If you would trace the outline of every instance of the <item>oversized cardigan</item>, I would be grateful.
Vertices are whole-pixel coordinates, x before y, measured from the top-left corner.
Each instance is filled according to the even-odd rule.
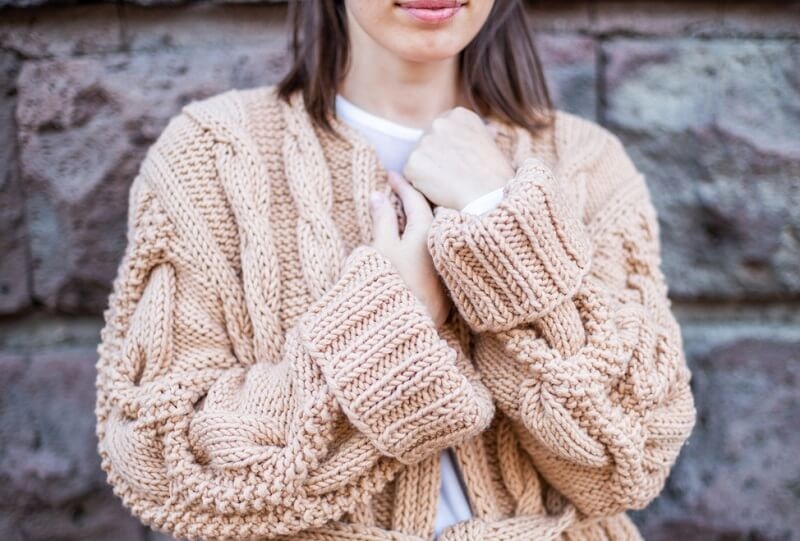
[[[553,126],[533,133],[490,116],[497,143],[516,170],[498,206],[480,216],[436,206],[427,246],[455,307],[439,329],[388,259],[373,247],[368,197],[375,188],[390,195],[403,227],[403,211],[370,144],[335,116],[330,120],[345,137],[340,141],[312,123],[297,92],[287,104],[276,96],[274,84],[246,89],[233,89],[184,105],[150,147],[130,188],[127,244],[111,291],[98,347],[96,416],[99,455],[113,491],[144,524],[184,539],[425,540],[432,538],[439,483],[439,451],[452,445],[464,478],[474,517],[446,528],[441,540],[642,539],[626,510],[643,508],[658,495],[696,420],[681,336],[660,267],[659,227],[645,181],[613,134],[592,122],[557,109]]]

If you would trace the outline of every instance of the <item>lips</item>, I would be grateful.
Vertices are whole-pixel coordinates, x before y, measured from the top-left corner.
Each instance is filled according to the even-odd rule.
[[[397,2],[401,7],[419,9],[428,9],[432,10],[437,9],[454,8],[459,6],[463,3],[456,0],[409,0],[405,2]]]
[[[466,2],[455,0],[409,0],[404,2],[398,2],[397,5],[407,13],[419,21],[430,24],[436,24],[451,20]]]

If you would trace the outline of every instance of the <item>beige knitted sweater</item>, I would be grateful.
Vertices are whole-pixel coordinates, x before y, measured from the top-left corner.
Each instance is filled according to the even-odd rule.
[[[642,538],[624,510],[642,508],[657,496],[696,419],[679,326],[673,316],[660,266],[659,229],[646,184],[613,134],[596,124],[558,110],[553,128],[534,134],[490,116],[498,144],[517,171],[498,207],[480,216],[437,207],[427,244],[456,308],[440,330],[388,260],[372,247],[368,195],[375,188],[390,194],[402,221],[402,210],[373,149],[356,131],[332,117],[347,139],[341,142],[313,126],[297,93],[289,105],[277,99],[273,86],[231,90],[185,105],[150,148],[130,189],[127,246],[115,278],[99,346],[96,416],[102,466],[114,491],[139,519],[153,528],[190,539],[427,540],[433,537],[441,449],[453,446],[475,518],[446,528],[441,540],[618,540]]]

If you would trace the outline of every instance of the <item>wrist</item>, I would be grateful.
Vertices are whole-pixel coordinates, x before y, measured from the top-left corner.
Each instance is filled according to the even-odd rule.
[[[513,176],[511,176],[479,191],[471,192],[462,195],[457,203],[456,210],[463,210],[485,199],[490,200],[494,200],[493,196],[497,194],[506,186]]]
[[[458,195],[457,210],[462,209],[471,203],[489,194],[505,187],[514,177],[516,173],[509,163],[505,163],[504,167],[496,169],[494,174],[486,175],[485,182],[478,187],[472,190],[467,190]]]

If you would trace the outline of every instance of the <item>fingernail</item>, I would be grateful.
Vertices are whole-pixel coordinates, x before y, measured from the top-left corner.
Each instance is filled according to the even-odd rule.
[[[373,208],[377,207],[381,202],[382,202],[383,198],[382,194],[379,192],[372,192],[369,198],[370,206]]]

